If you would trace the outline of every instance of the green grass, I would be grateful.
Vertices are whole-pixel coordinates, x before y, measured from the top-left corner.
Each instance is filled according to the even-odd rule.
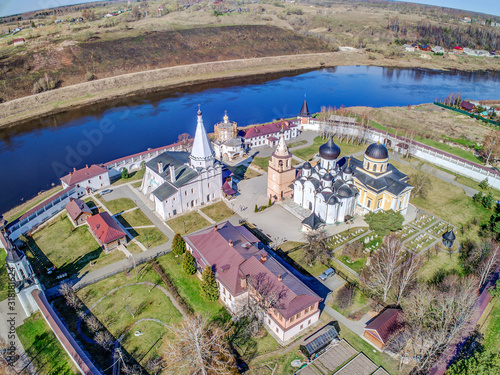
[[[319,262],[313,262],[312,267],[304,261],[305,250],[301,249],[300,250],[294,251],[288,254],[290,258],[294,260],[296,262],[312,275],[314,276],[318,276],[324,271],[328,268],[328,267],[323,264]]]
[[[135,209],[135,210],[124,213],[120,215],[116,216],[116,218],[120,223],[126,227],[146,226],[153,225],[153,224],[140,209]]]
[[[338,258],[344,265],[345,265],[350,268],[354,271],[358,273],[360,272],[365,265],[366,261],[366,257],[361,258],[351,263],[347,260],[351,261],[351,260],[348,256],[342,255]]]
[[[157,322],[149,321],[144,321],[137,324],[129,331],[125,334],[122,340],[122,345],[128,353],[132,354],[144,368],[150,360],[159,354],[157,350],[161,345],[163,336],[168,332],[167,328]],[[135,331],[140,331],[145,334],[136,337],[134,334]]]
[[[104,201],[104,198],[100,201],[114,214],[136,207],[136,205],[131,199],[127,198],[119,198],[114,200],[108,201]]]
[[[67,272],[69,275],[74,274],[82,274],[115,262],[124,258],[124,253],[117,251],[113,251],[106,255],[91,234],[87,226],[82,226],[75,229],[72,225],[67,217],[64,215],[53,220],[50,224],[34,234],[29,240],[28,245],[28,256],[36,272],[41,274],[41,282],[46,282],[50,284],[55,282],[54,277],[60,273]],[[46,274],[45,269],[54,266],[58,269],[50,276]]]
[[[136,244],[132,242],[129,242],[126,247],[129,252],[135,255],[143,252],[142,248],[141,248]]]
[[[370,309],[369,304],[369,299],[364,295],[356,288],[352,304],[348,307],[343,309],[339,307],[336,301],[336,297],[338,290],[333,293],[332,303],[332,307],[343,315],[347,317],[351,314],[357,311],[361,311],[366,314]]]
[[[319,148],[322,144],[326,143],[327,140],[319,136],[315,137],[312,145],[306,147],[293,150],[293,155],[298,157],[304,160],[310,160],[319,152]],[[356,152],[365,150],[367,146],[365,144],[357,145],[349,144],[345,143],[345,142],[341,144],[339,139],[335,137],[334,142],[340,147],[341,151],[339,158],[344,156],[348,156]]]
[[[10,282],[6,267],[5,266],[6,253],[7,252],[2,249],[0,249],[0,301],[2,301],[8,297],[8,287]]]
[[[250,168],[245,165],[238,165],[233,167],[231,166],[228,167],[234,175],[234,179],[235,178],[239,180],[243,180],[253,178],[261,175],[262,174]]]
[[[492,305],[491,310],[484,324],[481,329],[481,333],[483,333],[484,337],[482,342],[486,350],[492,350],[498,352],[500,351],[500,303],[497,297],[496,299],[492,300]]]
[[[191,212],[186,214],[170,220],[166,222],[169,227],[176,233],[185,234],[189,233],[194,232],[210,225],[210,223],[197,212]]]
[[[278,246],[279,249],[285,252],[287,252],[294,249],[302,246],[306,244],[304,242],[292,241],[288,241]]]
[[[163,270],[170,275],[174,283],[177,287],[181,296],[190,304],[196,313],[202,314],[210,317],[218,314],[221,307],[220,302],[210,302],[203,299],[201,295],[200,279],[195,275],[187,276],[182,269],[182,258],[180,257],[176,258],[173,254],[169,253],[156,259],[161,266],[162,266]]]
[[[62,375],[79,374],[78,370],[64,350],[52,331],[45,321],[41,313],[37,312],[25,320],[23,325],[17,327],[16,331],[20,341],[26,351],[39,375],[45,375],[60,374]]]
[[[231,217],[235,214],[223,201],[221,201],[214,204],[212,204],[201,209],[202,212],[213,220],[213,221],[218,222],[222,221]]]
[[[292,142],[288,144],[288,148],[292,148],[301,146],[302,145],[307,144],[307,141],[306,140],[302,140],[300,141]]]
[[[427,261],[427,255],[423,255],[424,262],[419,272],[418,277],[422,282],[430,282],[434,280],[438,280],[442,277],[448,274],[456,274],[461,275],[463,271],[459,263],[458,254],[459,253],[450,255],[440,250],[437,256],[433,254],[429,261]],[[433,253],[433,249],[427,250]]]
[[[133,183],[130,185],[134,188],[140,188],[140,187],[142,183],[142,181],[138,181]]]
[[[340,337],[345,339],[351,346],[360,352],[362,352],[376,364],[383,367],[390,373],[395,375],[401,373],[398,369],[398,362],[387,355],[374,349],[372,345],[371,345],[362,338],[350,330],[346,327],[339,323],[340,329]]]
[[[115,180],[110,184],[115,186],[135,181],[142,180],[143,177],[145,172],[145,168],[142,168],[142,169],[132,172],[129,173],[129,177],[127,179],[123,179],[120,174],[118,179]]]
[[[271,157],[270,156],[268,157],[254,157],[251,164],[267,172],[268,167],[269,165],[269,161]]]
[[[162,244],[167,243],[168,239],[161,231],[156,228],[142,228],[138,229],[128,230],[134,238],[143,244],[146,248],[150,249]]]
[[[480,158],[474,155],[472,151],[463,150],[463,149],[455,147],[445,144],[433,139],[416,136],[415,139],[419,142],[457,156],[470,161],[480,164],[484,165],[484,161]]]

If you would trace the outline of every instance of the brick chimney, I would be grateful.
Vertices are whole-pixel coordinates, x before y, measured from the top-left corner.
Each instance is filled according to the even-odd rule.
[[[74,166],[73,171],[74,172],[76,172],[76,168]]]
[[[262,253],[260,259],[261,263],[265,263],[267,260],[267,253]]]
[[[241,288],[245,289],[247,286],[247,282],[246,277],[240,277],[240,282]]]
[[[283,278],[282,274],[279,274],[278,277],[278,281],[281,282],[282,282]]]
[[[218,226],[217,223],[214,227],[214,231],[218,231]]]
[[[232,239],[229,239],[228,243],[230,247],[233,247],[233,243]]]
[[[170,179],[172,183],[175,183],[176,179],[175,168],[175,166],[171,164],[169,166]]]
[[[163,164],[162,162],[158,162],[158,173],[161,175],[163,172]]]

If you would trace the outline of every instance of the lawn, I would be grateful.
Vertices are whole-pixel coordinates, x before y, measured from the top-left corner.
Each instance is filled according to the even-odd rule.
[[[291,367],[291,362],[296,359],[304,361],[304,356],[298,354],[295,350],[288,353],[282,355],[278,355],[255,360],[250,363],[250,370],[245,374],[252,375],[289,375],[294,373],[298,369]]]
[[[136,189],[140,188],[141,184],[142,186],[142,181],[138,181],[133,183],[130,185],[134,188],[138,188]]]
[[[481,333],[483,333],[484,337],[482,342],[486,350],[492,350],[496,352],[500,352],[500,303],[498,298],[491,301],[492,305],[491,310],[484,324],[481,329]]]
[[[427,145],[449,153],[470,161],[480,164],[484,164],[483,159],[478,157],[474,155],[473,151],[464,150],[460,148],[451,146],[440,142],[436,140],[428,138],[424,138],[416,136],[417,141]]]
[[[0,301],[2,301],[8,297],[8,287],[10,282],[6,267],[5,266],[6,253],[7,252],[2,249],[0,249]]]
[[[426,174],[431,181],[432,187],[428,193],[426,198],[411,198],[411,203],[424,210],[431,213],[452,224],[458,226],[462,223],[468,222],[477,217],[483,220],[487,219],[491,216],[492,211],[474,203],[471,198],[466,195],[462,189],[437,178],[431,175]],[[394,161],[390,161],[394,166],[404,173],[411,175],[417,171],[415,168]]]
[[[336,297],[339,290],[338,288],[332,295],[332,307],[346,317],[351,318],[349,315],[359,311],[364,315],[366,313],[370,310],[369,302],[370,302],[369,298],[362,294],[360,290],[356,289],[353,300],[351,306],[344,308],[345,309],[340,308],[336,302]],[[361,318],[362,316],[358,317]]]
[[[93,199],[92,198],[88,198],[84,200],[84,201],[87,205],[92,211],[93,214],[97,214],[99,212],[99,208],[96,205]]]
[[[419,279],[423,282],[430,282],[441,279],[443,277],[449,274],[462,274],[462,269],[459,263],[458,254],[459,253],[450,255],[442,251],[439,251],[437,256],[433,254],[433,255],[428,262],[426,253],[423,255],[424,263],[422,267],[419,272]],[[429,249],[428,252],[430,251],[433,252],[433,249]]]
[[[178,217],[167,221],[167,225],[176,233],[185,234],[189,233],[194,232],[210,225],[210,223],[197,212],[191,212]]]
[[[156,228],[142,228],[138,229],[132,229],[128,232],[137,240],[143,244],[146,248],[150,249],[162,244],[167,243],[168,239],[161,231]]]
[[[261,175],[262,174],[258,172],[251,168],[250,168],[246,165],[239,165],[235,166],[229,166],[228,169],[234,174],[234,178],[241,181],[242,180],[250,179]],[[266,170],[267,172],[267,167]]]
[[[182,258],[180,257],[176,258],[173,254],[169,253],[156,259],[161,266],[164,272],[169,274],[174,283],[178,289],[179,293],[194,310],[197,313],[206,315],[210,317],[216,315],[222,307],[219,302],[210,302],[203,299],[201,295],[200,279],[195,275],[187,276],[182,269]]]
[[[267,170],[269,165],[269,161],[271,157],[254,157],[251,164],[261,169],[266,172],[267,172]]]
[[[25,320],[24,324],[16,328],[19,339],[31,360],[36,370],[39,375],[47,375],[58,374],[62,375],[79,374],[79,372],[63,348],[50,328],[45,321],[41,313],[37,312]]]
[[[132,355],[144,368],[147,365],[148,361],[159,355],[157,350],[161,345],[163,336],[167,333],[168,329],[159,323],[151,321],[144,321],[137,324],[125,334],[122,340],[122,345],[128,353]],[[139,331],[144,334],[140,336],[134,336],[135,331]]]
[[[310,160],[318,153],[319,147],[323,144],[328,140],[318,136],[315,137],[312,145],[306,147],[293,150],[293,155],[298,157],[304,160]],[[362,144],[360,145],[343,143],[341,144],[339,139],[335,137],[333,140],[341,149],[341,153],[339,157],[347,156],[351,155],[356,152],[365,150],[368,145]]]
[[[292,148],[301,146],[308,143],[307,142],[306,140],[301,140],[299,141],[292,142],[288,144],[288,148]]]
[[[287,252],[294,249],[301,247],[306,244],[304,242],[292,241],[287,241],[276,247],[284,252]]]
[[[136,209],[122,214],[115,217],[120,223],[126,227],[147,226],[151,226],[153,224],[140,209]]]
[[[490,192],[492,193],[495,198],[495,199],[500,201],[500,190],[494,189],[496,188],[489,187],[486,189],[482,190],[479,186],[479,182],[457,174],[455,174],[455,181],[467,186],[475,189],[480,191],[485,195],[486,195]],[[447,171],[449,173],[453,173],[448,171]]]
[[[347,256],[345,255],[340,255],[338,259],[344,264],[348,267],[350,268],[357,273],[361,273],[360,272],[365,265],[366,261],[366,257],[361,258],[357,260],[353,261]]]
[[[223,201],[222,201],[212,204],[201,209],[201,211],[209,217],[216,222],[220,222],[231,217],[235,214]]]
[[[305,270],[314,276],[318,276],[324,271],[328,268],[328,267],[323,264],[319,262],[313,262],[312,267],[304,261],[305,250],[301,249],[289,253],[288,256],[297,263]]]
[[[120,198],[113,200],[109,201],[105,201],[103,198],[101,201],[111,212],[112,214],[116,214],[123,211],[136,207],[136,205],[131,199],[127,198]]]
[[[55,281],[54,277],[61,273],[67,272],[68,275],[77,274],[81,274],[115,262],[124,258],[124,254],[118,251],[114,251],[108,254],[104,253],[89,231],[87,226],[83,226],[74,228],[67,217],[64,215],[55,219],[48,225],[28,238],[28,249],[27,254],[30,259],[32,265],[37,272],[41,274],[41,281],[51,283]],[[57,270],[49,276],[45,273],[45,269],[55,266]]]
[[[110,185],[118,185],[127,183],[135,181],[142,180],[143,177],[145,172],[145,168],[142,168],[142,169],[135,171],[129,173],[129,177],[125,179],[123,179],[120,174],[118,179],[113,180]]]
[[[143,250],[136,244],[132,242],[129,242],[126,246],[128,251],[133,254],[138,254],[142,252]]]

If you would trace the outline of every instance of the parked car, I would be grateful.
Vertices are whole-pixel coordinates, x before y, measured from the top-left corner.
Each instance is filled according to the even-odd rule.
[[[102,195],[104,195],[112,192],[112,190],[110,189],[106,189],[102,191],[101,194]]]
[[[323,272],[319,277],[322,281],[324,281],[335,274],[335,270],[333,268],[329,268]]]

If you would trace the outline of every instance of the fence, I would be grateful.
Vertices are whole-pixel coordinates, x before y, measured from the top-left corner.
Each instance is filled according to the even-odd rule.
[[[472,118],[477,118],[472,113],[462,110],[458,108],[453,107],[437,102],[432,103],[440,107],[444,108],[460,113],[464,114]],[[500,123],[496,121],[489,119],[482,119],[482,121],[486,121],[491,124],[496,126],[500,126]]]

